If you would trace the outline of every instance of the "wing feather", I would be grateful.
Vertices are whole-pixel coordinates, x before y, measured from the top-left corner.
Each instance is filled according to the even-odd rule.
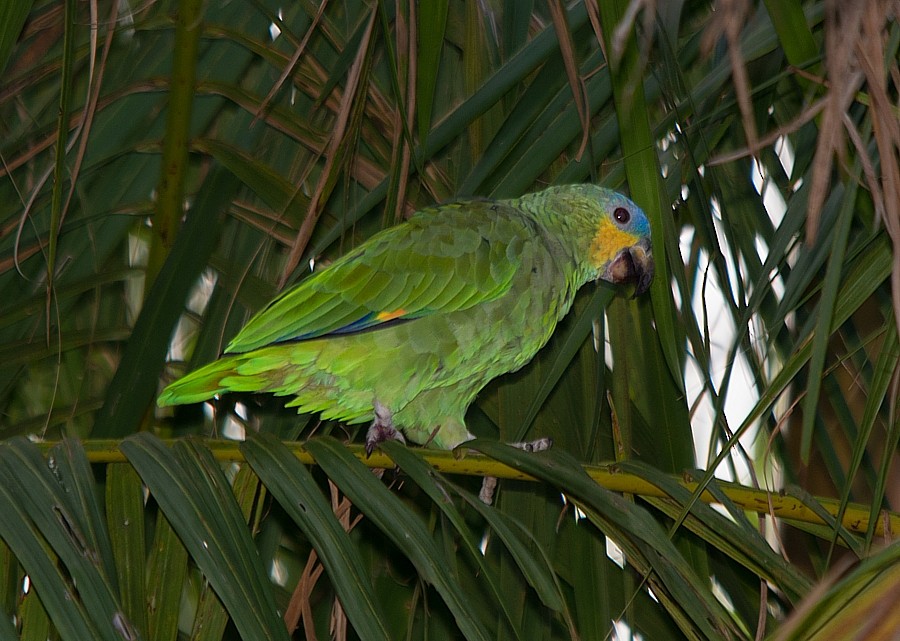
[[[470,201],[447,205],[419,212],[408,221],[378,234],[325,269],[312,275],[286,291],[253,317],[227,347],[226,352],[245,352],[271,343],[299,340],[372,328],[389,321],[457,311],[497,298],[506,292],[519,265],[522,245],[528,238],[529,228],[522,212],[507,204],[487,201]]]

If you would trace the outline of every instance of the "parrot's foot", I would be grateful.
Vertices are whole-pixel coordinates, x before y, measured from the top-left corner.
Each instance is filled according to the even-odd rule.
[[[479,492],[479,500],[486,505],[490,505],[492,504],[498,481],[497,477],[491,476],[487,476],[483,478],[481,489]]]
[[[374,409],[375,417],[366,435],[365,448],[367,457],[371,455],[375,448],[381,443],[388,440],[397,440],[405,444],[406,442],[401,432],[394,427],[391,411],[386,407],[376,400],[374,404]]]
[[[531,441],[511,443],[509,445],[528,452],[538,452],[548,450],[553,444],[553,440],[549,437],[544,437]],[[486,476],[483,480],[481,488],[479,492],[479,498],[485,505],[491,505],[498,482],[498,478],[491,476]]]
[[[552,438],[548,437],[544,437],[530,441],[521,442],[511,443],[509,445],[527,452],[536,452],[545,451],[551,448],[553,444]]]

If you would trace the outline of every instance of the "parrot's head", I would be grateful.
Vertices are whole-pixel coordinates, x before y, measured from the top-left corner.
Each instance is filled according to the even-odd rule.
[[[654,272],[649,221],[643,211],[631,200],[617,192],[597,187],[591,186],[596,192],[593,221],[594,230],[589,249],[589,261],[598,278],[616,284],[635,283],[635,296],[642,294],[649,288]]]

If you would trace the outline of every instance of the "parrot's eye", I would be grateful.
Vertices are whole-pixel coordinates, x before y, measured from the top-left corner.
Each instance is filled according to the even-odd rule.
[[[614,212],[614,217],[616,221],[620,224],[626,224],[630,221],[631,215],[627,209],[622,207],[617,207]]]

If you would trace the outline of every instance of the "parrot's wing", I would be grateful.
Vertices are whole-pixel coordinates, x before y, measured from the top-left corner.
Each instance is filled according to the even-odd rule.
[[[468,201],[421,211],[405,223],[381,232],[328,267],[287,290],[251,319],[227,347],[226,352],[245,352],[268,344],[363,330],[387,322],[461,310],[498,297],[507,291],[533,232],[527,219],[515,208],[502,202]]]

